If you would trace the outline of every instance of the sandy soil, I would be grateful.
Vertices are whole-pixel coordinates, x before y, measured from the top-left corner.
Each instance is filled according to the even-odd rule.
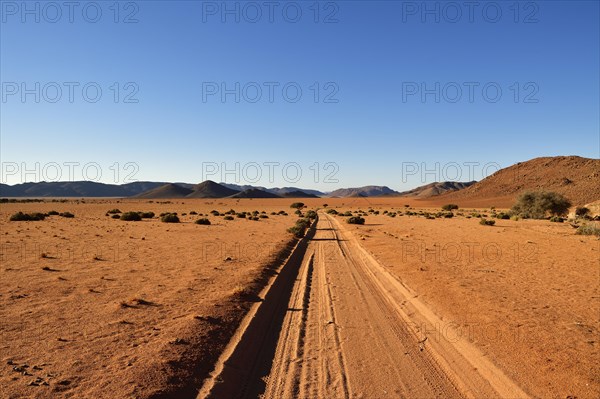
[[[361,244],[391,273],[416,292],[425,303],[445,321],[439,326],[427,324],[421,328],[441,340],[473,342],[491,360],[501,368],[527,392],[534,397],[587,398],[600,398],[600,379],[597,368],[600,357],[600,242],[596,237],[575,235],[569,224],[527,220],[497,220],[494,227],[478,225],[478,219],[457,218],[428,220],[417,216],[388,217],[380,215],[368,217],[365,226],[348,226],[361,240]],[[458,327],[458,333],[449,334],[445,329],[450,326]]]
[[[253,397],[399,397],[556,397],[599,398],[600,382],[596,372],[600,354],[600,240],[576,235],[567,222],[496,220],[496,226],[480,226],[477,218],[427,219],[422,217],[369,215],[364,226],[348,225],[342,217],[321,216],[314,238],[287,258],[292,243],[286,230],[297,216],[275,216],[256,222],[239,219],[229,222],[210,216],[213,226],[194,225],[195,216],[186,216],[182,224],[165,224],[155,219],[126,223],[103,215],[108,209],[195,212],[238,210],[289,211],[290,199],[253,200],[178,200],[168,205],[141,201],[33,204],[2,204],[0,210],[0,362],[0,397],[193,397],[221,355],[231,346],[235,362],[220,357],[226,371],[243,372],[244,387],[216,374],[208,380],[218,389],[244,389]],[[404,211],[407,205],[439,210],[437,202],[400,198],[302,199],[310,207],[326,204],[339,210],[369,209]],[[50,211],[73,211],[74,220],[53,216],[42,222],[7,222],[14,211]],[[261,323],[247,323],[244,315],[255,310]],[[253,351],[234,352],[249,340]]]
[[[195,389],[208,371],[225,345],[248,307],[248,301],[239,299],[238,291],[247,289],[261,277],[261,273],[290,242],[290,236],[286,231],[296,220],[296,216],[274,216],[258,221],[239,219],[224,221],[222,217],[207,216],[214,223],[209,226],[192,224],[199,216],[183,216],[180,224],[161,223],[158,219],[129,222],[111,219],[104,214],[110,209],[131,210],[188,213],[193,210],[205,214],[214,209],[223,212],[233,208],[237,211],[289,211],[289,200],[274,207],[250,201],[189,200],[163,204],[140,201],[110,201],[86,200],[86,203],[53,203],[1,204],[0,209],[0,389],[1,398],[44,397],[86,397],[105,398],[158,396],[179,389]],[[19,210],[26,212],[70,211],[76,215],[73,219],[52,216],[40,222],[8,222],[9,216]]]

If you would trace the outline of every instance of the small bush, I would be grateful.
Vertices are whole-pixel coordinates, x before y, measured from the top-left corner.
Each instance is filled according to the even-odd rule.
[[[10,217],[10,221],[41,221],[45,219],[46,215],[42,213],[36,212],[38,213],[25,214],[22,212],[16,212],[18,213],[14,214]]]
[[[575,214],[578,217],[584,218],[588,216],[590,212],[590,209],[586,207],[576,207]]]
[[[479,224],[484,225],[491,226],[495,225],[495,220],[487,220],[483,218],[481,218]]]
[[[49,216],[59,215],[59,212],[58,212],[54,210],[49,212],[48,213]]]
[[[154,212],[138,212],[141,218],[152,218],[156,215],[155,214]]]
[[[510,215],[506,213],[502,212],[499,213],[494,216],[498,219],[501,219],[506,220],[510,219]]]
[[[162,217],[161,220],[162,222],[167,223],[179,223],[180,221],[177,215],[173,213],[169,214],[167,214]]]
[[[74,218],[75,216],[75,215],[69,212],[62,212],[64,213],[60,213],[59,216],[67,218]]]
[[[354,216],[347,219],[347,223],[352,224],[357,224],[362,225],[365,223],[365,219],[361,217],[358,216]]]
[[[201,218],[197,220],[196,219],[195,224],[204,225],[211,225],[211,223],[209,219],[205,218]]]
[[[121,217],[121,215],[117,214],[113,214],[111,217],[111,218],[116,219],[120,219]]]
[[[442,210],[447,211],[449,211],[460,208],[455,204],[446,204],[441,207]]]
[[[510,218],[510,220],[515,221],[521,220],[519,219],[521,218],[517,215],[511,215]]]
[[[577,228],[576,233],[576,234],[581,235],[592,235],[599,236],[600,238],[600,226],[599,228],[597,224],[587,223]]]
[[[552,222],[563,223],[564,221],[565,220],[561,217],[557,216],[554,216],[549,219],[551,223]]]
[[[258,217],[265,219],[269,218],[269,216],[265,214],[262,214]]]
[[[293,208],[300,209],[304,207],[304,203],[300,202],[295,202],[290,205],[290,208]]]
[[[542,219],[545,218],[548,213],[552,216],[562,216],[566,215],[571,205],[570,201],[562,195],[554,192],[536,191],[523,193],[512,208],[512,213],[520,216],[524,218]]]
[[[112,209],[107,212],[109,214],[114,214],[123,213],[120,210],[115,208],[116,209]]]
[[[317,212],[316,212],[313,210],[309,210],[306,214],[305,216],[310,219],[316,219],[317,217]]]
[[[246,218],[246,213],[244,212],[240,213],[238,213],[235,215],[239,218]]]
[[[287,232],[294,234],[295,237],[300,238],[304,237],[304,229],[300,226],[296,225],[287,229]]]
[[[189,215],[190,214],[191,215],[195,215],[199,214],[195,211],[190,211]]]
[[[232,216],[228,215],[224,217],[224,220],[234,220],[234,218]]]
[[[121,220],[128,221],[141,221],[142,219],[141,215],[137,212],[124,212],[120,217]]]
[[[334,209],[329,209],[326,211],[328,215],[329,214],[337,215],[339,213]]]

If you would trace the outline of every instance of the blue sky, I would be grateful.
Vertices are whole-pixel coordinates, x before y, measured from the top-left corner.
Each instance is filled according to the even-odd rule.
[[[400,191],[433,181],[479,179],[501,167],[540,156],[571,155],[600,158],[599,1],[485,2],[471,10],[462,2],[413,2],[398,1],[272,2],[272,11],[261,2],[210,2],[197,1],[77,2],[72,10],[58,3],[26,2],[1,1],[0,13],[1,146],[2,182],[11,184],[34,180],[93,180],[122,183],[134,180],[198,182],[207,178],[242,184],[309,187],[326,190],[370,184],[387,185]]]

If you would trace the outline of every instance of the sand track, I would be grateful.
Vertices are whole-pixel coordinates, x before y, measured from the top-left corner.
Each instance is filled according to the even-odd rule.
[[[199,397],[328,398],[372,398],[376,397],[439,398],[518,398],[529,397],[469,342],[449,340],[452,330],[419,300],[417,295],[390,274],[366,251],[348,230],[328,215],[321,213],[316,232],[311,232],[305,243],[290,259],[257,308],[268,308],[269,317],[252,316],[240,334],[241,339],[233,344],[232,355],[224,357],[221,371],[217,371],[201,392]]]

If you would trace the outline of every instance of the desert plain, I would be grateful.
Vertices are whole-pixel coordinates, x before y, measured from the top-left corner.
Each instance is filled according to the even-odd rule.
[[[220,397],[219,392],[236,392],[238,378],[249,388],[240,396],[299,397],[487,397],[597,398],[600,394],[598,365],[600,358],[600,242],[596,236],[578,236],[568,223],[552,223],[547,220],[497,220],[494,226],[480,225],[472,213],[491,214],[490,204],[461,206],[451,218],[425,218],[423,212],[439,212],[440,202],[400,198],[304,198],[305,210],[318,210],[319,216],[307,237],[300,241],[286,230],[299,218],[290,207],[293,199],[179,199],[175,200],[89,199],[0,204],[0,398],[127,398]],[[252,372],[232,377],[236,345],[246,338],[239,331],[251,313],[267,302],[263,296],[299,245],[304,245],[283,302],[284,312],[264,325],[248,325],[249,331],[266,342],[259,361],[239,359]],[[51,216],[42,221],[16,222],[8,220],[14,212],[50,212],[73,212],[74,218]],[[156,217],[139,221],[114,220],[107,211],[117,208],[121,211],[153,211]],[[365,225],[348,225],[344,217],[326,213],[330,209],[367,213]],[[238,217],[225,221],[222,213],[232,210],[268,216],[254,220]],[[159,213],[178,212],[181,223],[161,223]],[[199,217],[209,218],[211,225],[194,224]]]

